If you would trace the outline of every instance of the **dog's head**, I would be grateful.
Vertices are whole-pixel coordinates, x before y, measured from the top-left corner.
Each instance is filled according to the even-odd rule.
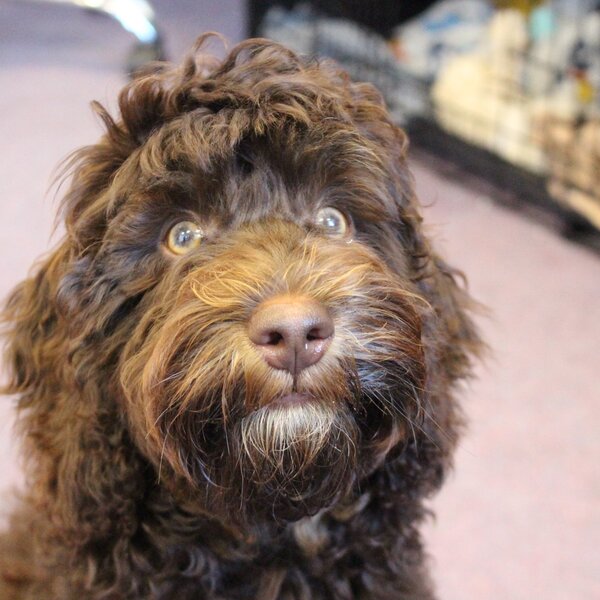
[[[371,85],[353,83],[335,65],[300,58],[275,43],[254,39],[236,46],[222,63],[195,52],[181,67],[161,66],[131,82],[120,95],[120,119],[115,121],[97,104],[107,130],[100,142],[77,153],[73,162],[73,181],[63,203],[67,235],[59,247],[10,298],[6,315],[10,324],[8,355],[13,374],[11,390],[20,394],[23,427],[34,458],[32,468],[46,506],[53,497],[65,521],[103,513],[114,523],[115,515],[128,513],[147,488],[158,485],[186,509],[247,518],[297,518],[343,501],[387,468],[388,478],[421,494],[437,485],[454,443],[458,418],[451,394],[452,383],[465,375],[478,340],[464,311],[467,302],[451,271],[432,251],[424,235],[405,160],[406,136],[391,122],[378,94]]]

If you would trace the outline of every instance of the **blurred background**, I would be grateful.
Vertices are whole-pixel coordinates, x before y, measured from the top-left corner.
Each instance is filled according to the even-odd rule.
[[[0,297],[26,275],[31,263],[61,236],[60,224],[54,234],[55,190],[48,190],[55,167],[72,149],[94,142],[102,132],[88,105],[95,98],[114,111],[116,95],[132,71],[152,58],[179,59],[201,32],[221,31],[232,44],[251,34],[277,39],[304,53],[336,58],[356,79],[373,81],[382,91],[395,119],[410,132],[412,169],[429,228],[439,250],[466,273],[472,294],[490,310],[479,323],[494,354],[463,395],[470,424],[456,459],[456,470],[431,506],[438,516],[426,526],[434,576],[443,600],[599,600],[600,594],[600,8],[595,0],[520,1],[446,0],[421,2],[340,0],[314,2],[219,0],[145,0],[2,1],[0,7]],[[9,506],[10,491],[21,484],[11,398],[0,399],[0,508]]]

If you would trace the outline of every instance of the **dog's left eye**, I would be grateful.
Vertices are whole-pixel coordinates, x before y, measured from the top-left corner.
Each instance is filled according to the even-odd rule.
[[[165,242],[166,247],[173,253],[177,255],[183,255],[198,247],[203,236],[203,231],[197,224],[191,221],[180,221],[169,229]]]
[[[349,224],[347,218],[337,209],[331,207],[327,207],[318,211],[315,220],[316,224],[320,227],[327,233],[334,236],[342,236],[346,234],[349,228]]]

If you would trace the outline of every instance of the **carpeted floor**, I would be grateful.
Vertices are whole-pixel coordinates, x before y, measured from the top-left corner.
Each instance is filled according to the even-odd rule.
[[[473,294],[490,309],[491,316],[480,321],[494,355],[465,393],[465,407],[472,424],[457,457],[456,473],[432,504],[439,517],[427,526],[434,573],[443,600],[597,600],[600,596],[600,393],[600,261],[597,255],[575,246],[523,216],[499,207],[485,195],[435,172],[423,157],[413,163],[417,188],[439,247],[467,273]],[[111,21],[71,7],[11,1],[0,4],[0,257],[0,296],[4,297],[10,288],[25,275],[32,261],[52,243],[51,233],[54,210],[53,192],[46,194],[53,169],[68,152],[97,138],[100,130],[87,105],[94,98],[114,107],[116,93],[124,81],[122,67],[131,39]],[[199,32],[212,29],[220,30],[235,42],[244,32],[240,0],[164,0],[156,4],[171,56],[178,57]],[[0,507],[9,506],[9,490],[20,482],[9,399],[0,399]]]

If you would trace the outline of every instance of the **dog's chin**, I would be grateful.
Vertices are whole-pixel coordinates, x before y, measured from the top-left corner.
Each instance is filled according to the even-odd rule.
[[[228,493],[247,518],[268,518],[286,521],[295,520],[314,513],[331,505],[349,490],[354,480],[357,460],[358,428],[349,408],[344,405],[331,406],[312,400],[290,395],[250,413],[242,418],[231,434],[232,449]]]

